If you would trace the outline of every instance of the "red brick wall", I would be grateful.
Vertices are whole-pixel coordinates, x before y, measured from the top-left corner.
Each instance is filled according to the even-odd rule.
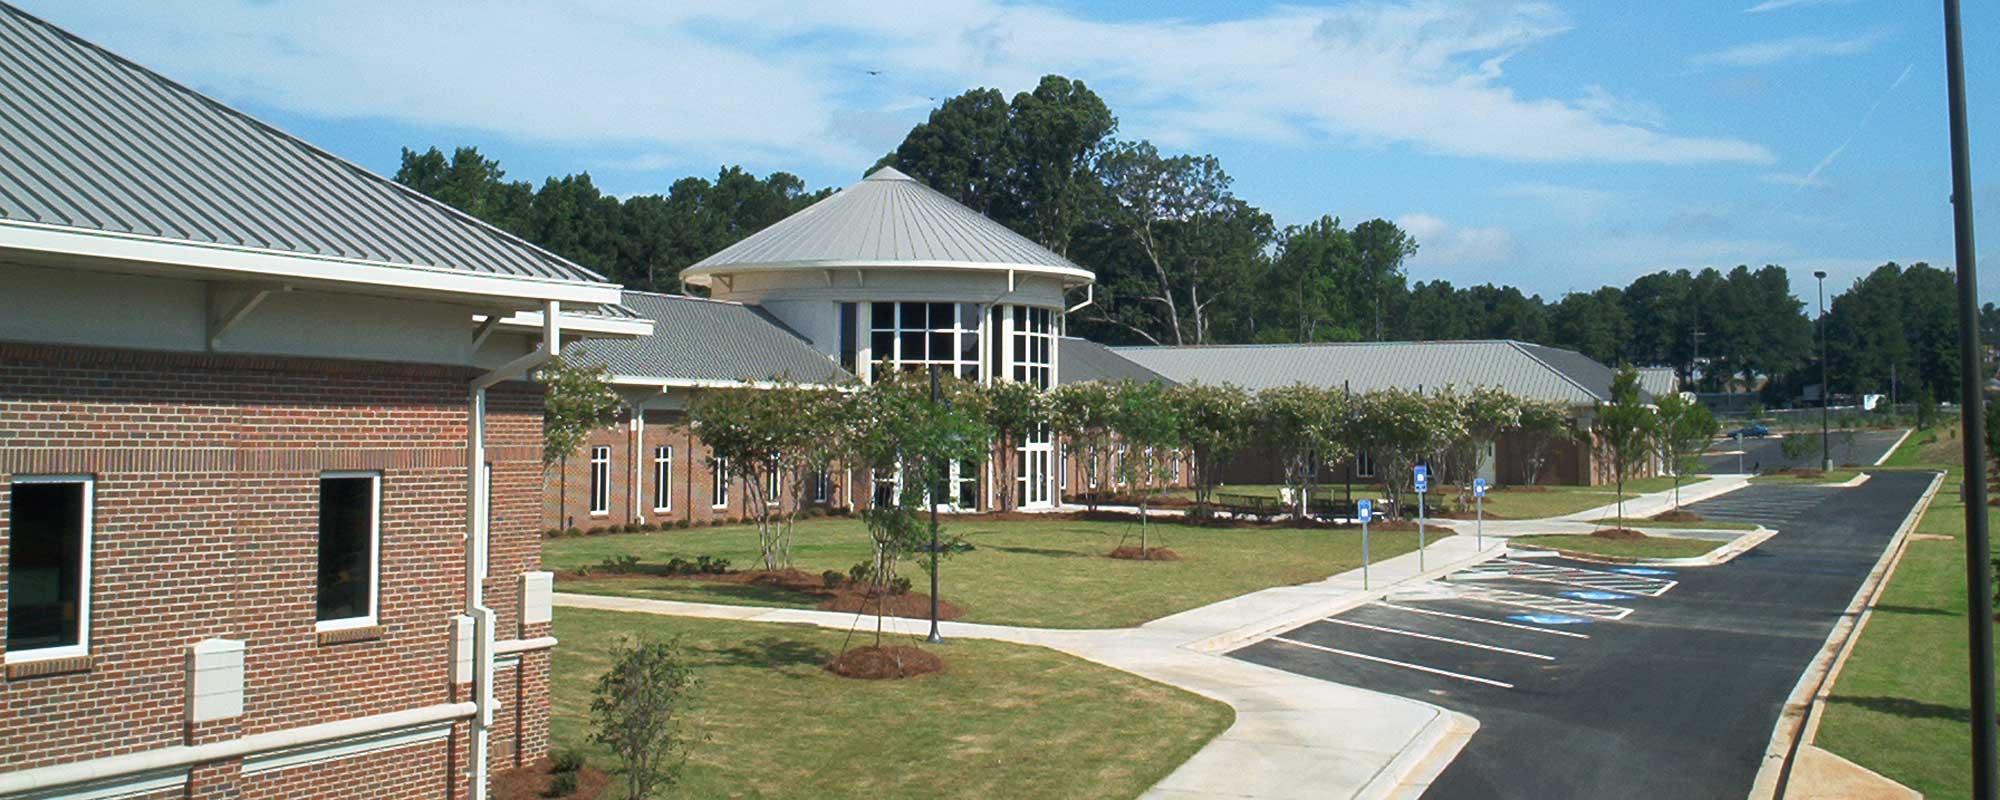
[[[0,344],[0,609],[5,605],[6,492],[12,474],[89,473],[96,477],[89,670],[0,682],[0,770],[28,768],[188,743],[190,732],[210,741],[453,701],[449,679],[449,620],[463,611],[464,458],[469,370],[309,359],[170,354]],[[382,472],[379,638],[322,646],[314,628],[318,476],[333,469]],[[500,616],[496,639],[545,635],[546,626],[520,630],[518,573],[538,567],[540,395],[532,386],[517,383],[489,392],[488,455],[495,465],[491,566],[486,600]],[[246,641],[244,716],[219,732],[186,730],[184,665],[188,646],[211,636]],[[439,796],[445,764],[373,756],[329,762],[293,789],[326,797],[311,787],[351,786],[366,796]],[[545,678],[524,695],[528,750],[546,746],[547,692]],[[245,780],[243,797],[287,796],[273,785]],[[524,654],[524,663],[546,674],[547,651]]]

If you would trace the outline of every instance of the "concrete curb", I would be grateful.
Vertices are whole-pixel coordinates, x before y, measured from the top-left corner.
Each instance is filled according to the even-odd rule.
[[[1800,746],[1810,743],[1817,730],[1817,719],[1831,690],[1835,673],[1858,641],[1862,623],[1886,586],[1889,574],[1900,561],[1910,533],[1934,500],[1944,478],[1944,473],[1936,473],[1930,485],[1900,526],[1869,575],[1829,634],[1820,651],[1800,678],[1783,706],[1749,796],[1751,800],[1775,800],[1786,792],[1792,763]]]
[[[1893,455],[1914,432],[1914,428],[1905,429],[1903,433],[1893,445],[1881,456],[1873,463],[1873,466],[1881,466]]]
[[[1426,745],[1424,754],[1397,768],[1404,760],[1404,753],[1384,772],[1400,774],[1395,783],[1378,791],[1374,783],[1364,789],[1363,796],[1389,798],[1396,800],[1418,800],[1460,753],[1480,727],[1478,720],[1466,714],[1447,710],[1441,718],[1443,731]],[[1414,746],[1405,750],[1406,754],[1418,749]]]
[[[1551,552],[1564,558],[1580,561],[1611,565],[1678,567],[1703,567],[1719,565],[1731,561],[1775,536],[1779,531],[1760,526],[1755,530],[1741,533],[1726,544],[1713,549],[1702,556],[1686,557],[1618,557],[1552,547],[1516,550],[1510,545],[1508,552],[1512,555],[1518,553],[1524,556],[1539,552]],[[1589,534],[1566,534],[1584,536]]]

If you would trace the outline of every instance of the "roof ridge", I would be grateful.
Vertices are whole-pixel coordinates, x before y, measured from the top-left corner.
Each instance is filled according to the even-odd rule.
[[[745,306],[750,304],[739,301],[721,299],[691,295],[633,289],[621,289],[622,293],[665,299],[698,301],[724,305]]]
[[[0,9],[162,84],[170,89],[184,94],[213,110],[251,125],[332,163],[333,165],[417,198],[515,245],[522,246],[564,265],[594,277],[601,283],[610,283],[603,275],[443,202],[373,172],[258,118],[234,108],[191,87],[7,2],[0,0]],[[275,248],[248,248],[270,252],[305,255]],[[444,267],[443,264],[405,265],[375,260],[391,266],[421,266]],[[560,278],[550,278],[561,282],[580,283]],[[60,226],[85,231],[92,229]]]
[[[1597,393],[1584,385],[1566,372],[1554,366],[1528,349],[1530,344],[1514,340],[1506,340],[1518,352],[1556,375],[1588,396],[1596,400],[1601,400]],[[1572,352],[1582,355],[1579,351],[1564,351]],[[1564,350],[1564,348],[1554,348],[1550,349]],[[1533,345],[1543,347],[1548,345]]]

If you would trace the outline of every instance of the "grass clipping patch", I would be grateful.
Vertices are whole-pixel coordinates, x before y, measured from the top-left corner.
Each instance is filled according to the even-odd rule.
[[[1169,548],[1163,547],[1153,547],[1143,550],[1138,545],[1123,545],[1108,553],[1109,557],[1116,559],[1151,561],[1181,561],[1181,556]]]
[[[825,670],[844,677],[867,680],[900,679],[942,671],[945,663],[938,656],[916,647],[903,645],[885,647],[869,646],[848,650],[839,654],[826,665]]]
[[[1650,518],[1654,521],[1663,522],[1698,522],[1705,521],[1703,517],[1697,513],[1681,509],[1665,511]]]
[[[1641,540],[1649,538],[1645,533],[1636,530],[1625,528],[1605,528],[1597,530],[1589,535],[1595,538],[1614,540]]]

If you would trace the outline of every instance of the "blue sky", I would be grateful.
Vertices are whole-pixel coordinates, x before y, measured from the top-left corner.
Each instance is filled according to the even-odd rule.
[[[1669,268],[1784,263],[1810,300],[1810,270],[1826,269],[1836,290],[1885,260],[1952,262],[1940,4],[1867,0],[1730,0],[1726,2],[1423,2],[1189,5],[1131,2],[1026,4],[977,0],[573,4],[265,1],[27,3],[28,10],[376,171],[393,172],[400,146],[476,144],[521,179],[588,170],[605,190],[625,195],[664,191],[672,179],[732,164],[798,173],[814,186],[848,184],[941,99],[982,84],[1014,94],[1050,71],[1086,80],[1121,118],[1120,136],[1219,156],[1241,195],[1289,225],[1330,213],[1352,221],[1395,218],[1419,237],[1412,278],[1509,283],[1551,297]],[[2000,11],[1991,3],[1966,3],[1977,216],[1989,262],[2000,249],[2000,129],[1979,127],[2000,118]],[[1982,296],[2000,301],[2000,269],[1981,269]]]

